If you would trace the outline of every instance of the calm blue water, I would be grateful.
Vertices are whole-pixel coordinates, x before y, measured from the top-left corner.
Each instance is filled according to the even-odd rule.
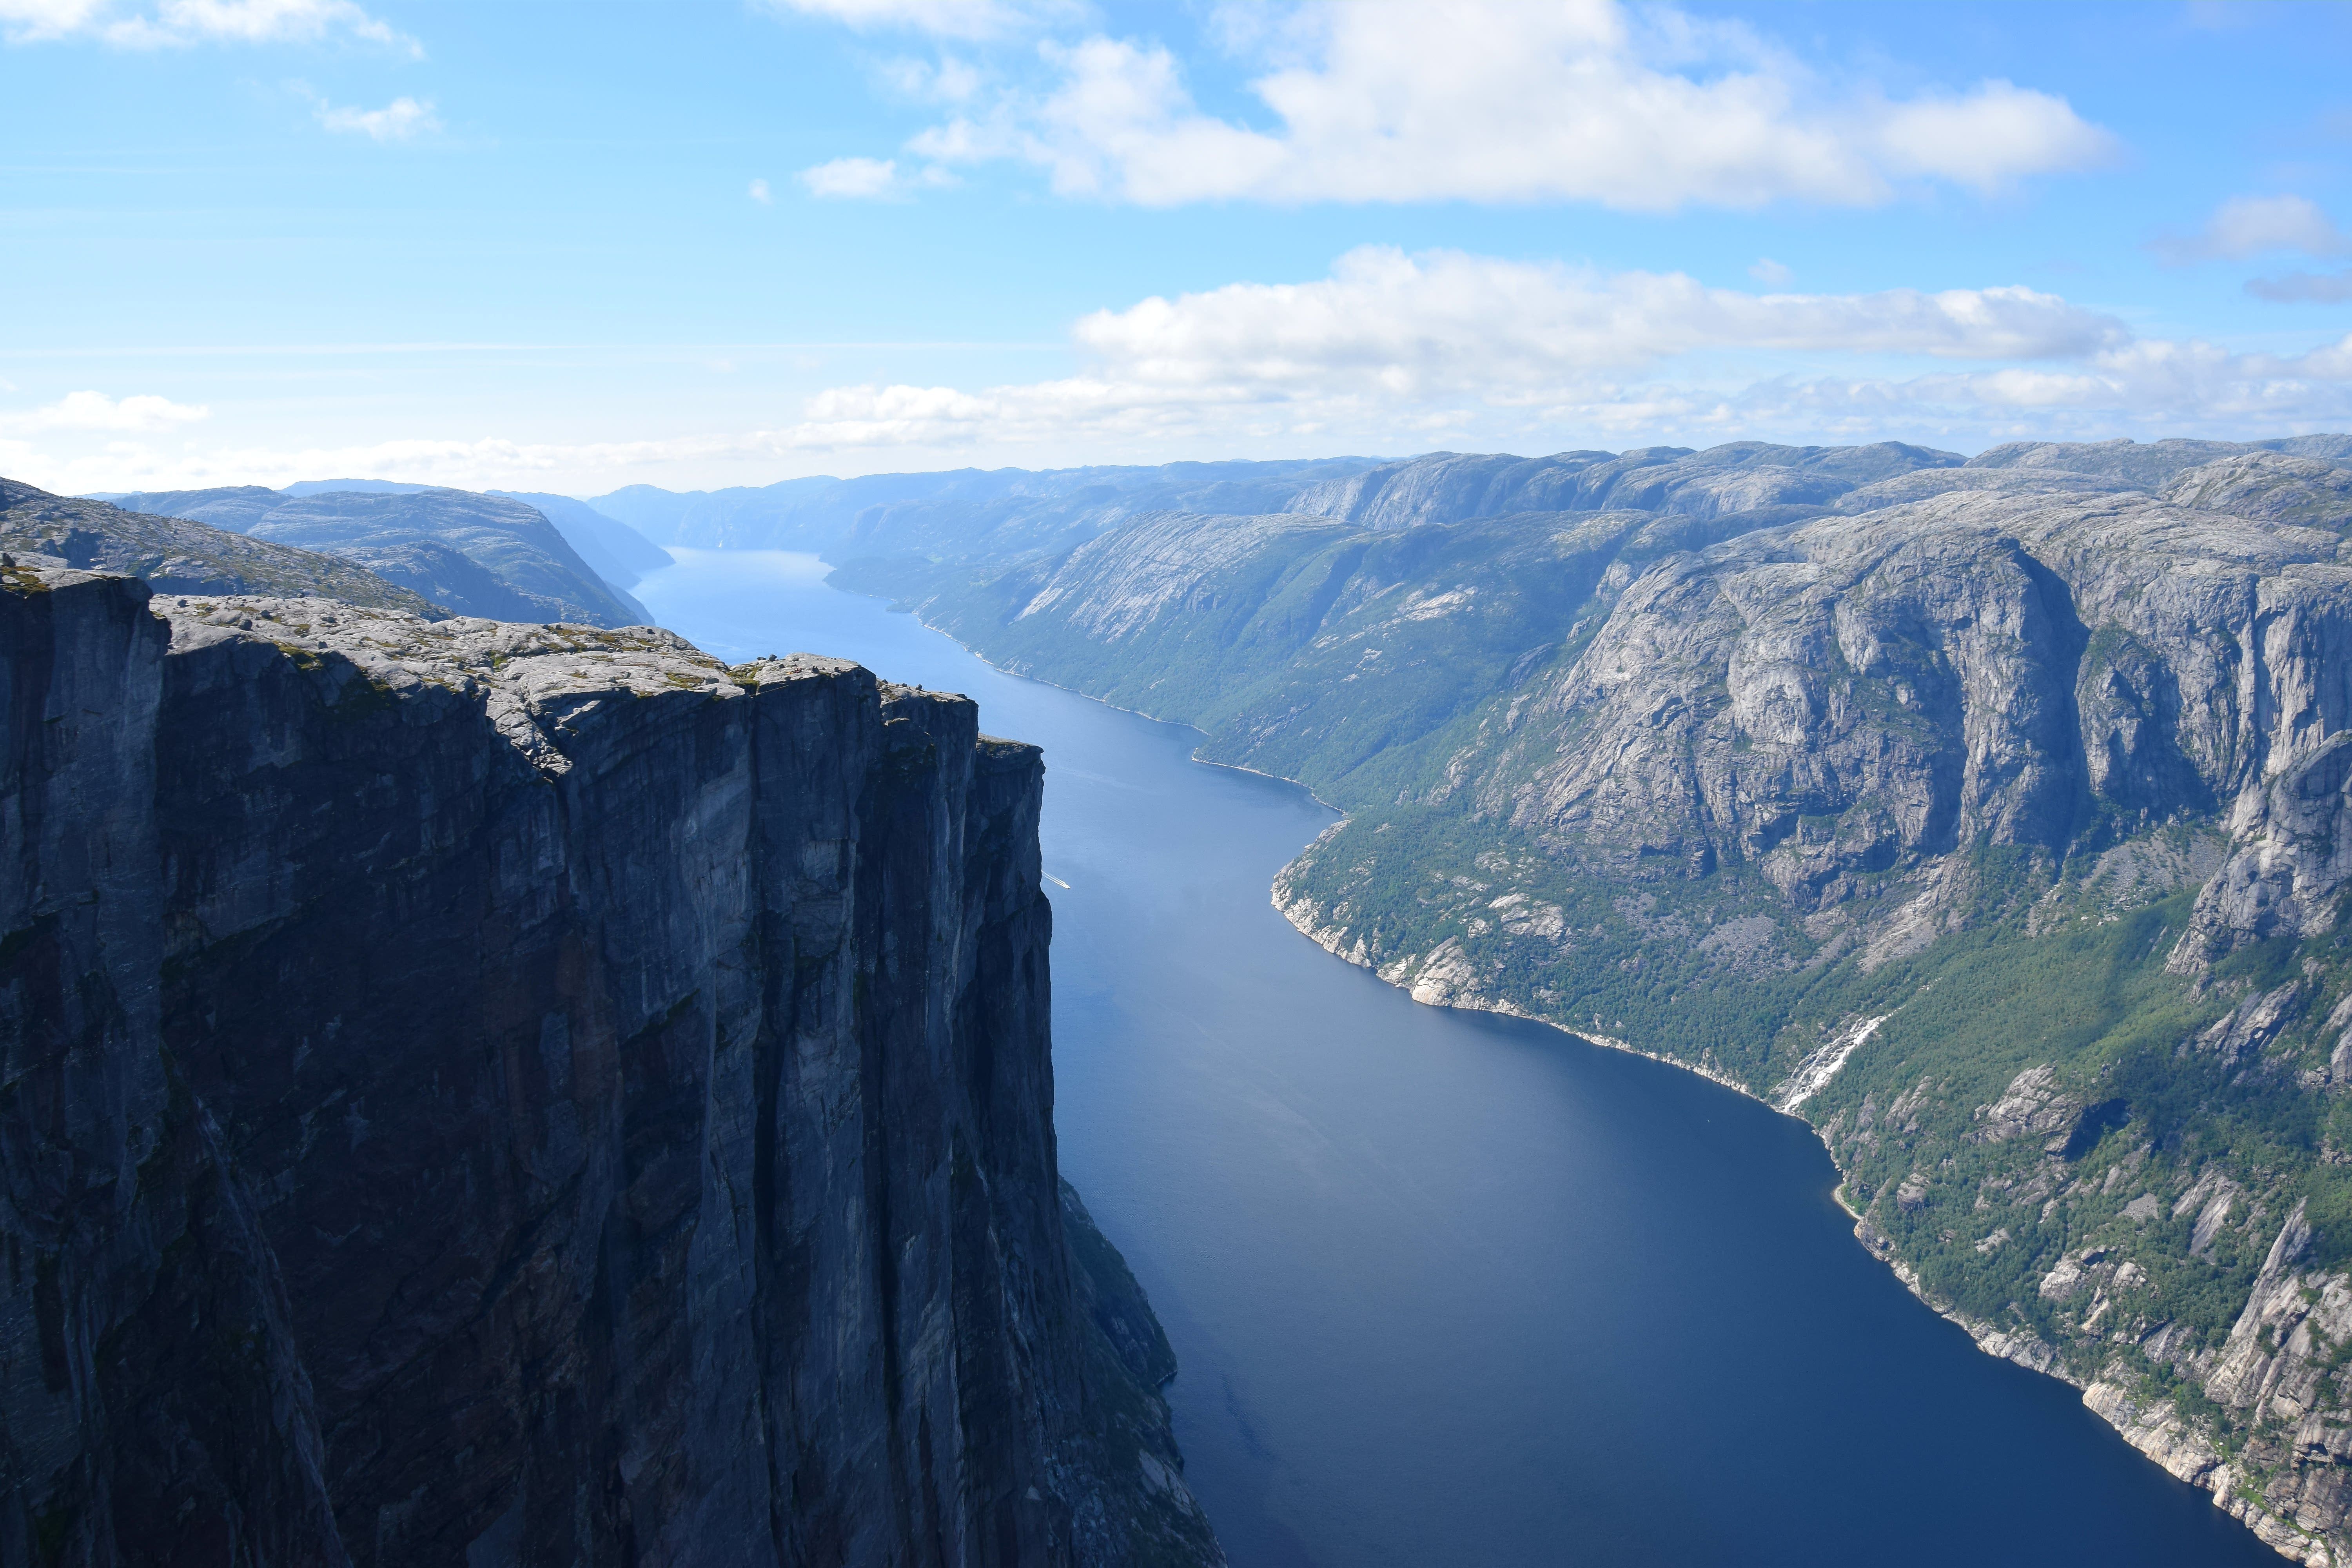
[[[2280,1562],[2206,1500],[2137,1456],[2062,1385],[1982,1355],[1863,1253],[1832,1199],[1833,1166],[1804,1127],[1690,1075],[1517,1021],[1426,1008],[1299,938],[1267,904],[1272,874],[1332,818],[1293,786],[1188,761],[1196,735],[998,673],[907,616],[828,588],[808,555],[688,552],[635,593],[668,626],[730,659],[799,649],[855,658],[893,679],[975,696],[986,731],[1042,743],[1048,762],[1044,856],[1055,909],[1055,1017],[1061,1163],[1152,1296],[1183,1366],[1171,1391],[1190,1477],[1237,1566],[1832,1563],[2273,1564]]]

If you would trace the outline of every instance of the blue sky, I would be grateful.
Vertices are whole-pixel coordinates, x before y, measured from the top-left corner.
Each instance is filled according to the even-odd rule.
[[[593,493],[638,481],[684,488],[908,468],[1282,456],[1908,438],[1969,452],[2003,439],[2254,436],[2352,426],[2352,7],[1451,5],[1095,6],[1081,0],[718,0],[656,5],[408,4],[404,0],[0,0],[0,473],[73,491],[358,475]]]

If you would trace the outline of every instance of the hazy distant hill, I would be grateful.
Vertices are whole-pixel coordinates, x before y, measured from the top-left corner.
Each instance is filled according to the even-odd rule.
[[[130,510],[101,501],[57,495],[0,478],[0,547],[26,565],[44,560],[84,570],[141,576],[158,592],[188,595],[248,594],[323,597],[437,617],[442,612],[423,597],[341,558],[249,538],[195,521]]]
[[[381,481],[321,481],[294,488],[310,491],[299,496],[252,487],[125,495],[122,505],[214,524],[218,527],[351,560],[457,613],[512,621],[575,622],[607,627],[645,623],[650,618],[641,605],[602,578],[549,519],[520,500],[446,489],[395,486]],[[365,482],[367,490],[324,487]]]
[[[278,493],[288,497],[305,498],[318,494],[337,491],[379,494],[415,494],[440,487],[426,484],[367,479],[344,479],[300,481],[284,487]]]
[[[1840,448],[1737,442],[1702,451],[1680,447],[1568,452],[1536,458],[1439,452],[1397,460],[1361,458],[1032,470],[968,470],[795,479],[767,487],[677,492],[640,484],[592,498],[586,505],[661,543],[719,548],[782,548],[815,552],[835,562],[891,554],[982,561],[1066,550],[1129,518],[1166,510],[1207,516],[1318,515],[1383,529],[1541,510],[1584,512],[1626,508],[1685,515],[1761,515],[1769,508],[1853,510],[1959,489],[2127,488],[2230,453],[2269,450],[2335,463],[2352,462],[2352,437],[2314,435],[2249,444],[2216,442],[2095,443],[2061,448],[2024,442],[1973,458],[1896,442]],[[1986,470],[2031,470],[2032,480],[1999,478]]]
[[[1375,458],[1192,463],[1148,467],[1102,467],[1039,471],[1003,469],[796,479],[764,488],[678,494],[641,485],[591,499],[591,505],[664,542],[702,547],[782,548],[815,552],[837,561],[863,554],[901,552],[964,558],[1067,548],[1124,517],[1169,509],[1231,515],[1285,510],[1304,488],[1344,479],[1376,466]]]
[[[671,564],[670,555],[634,529],[574,498],[549,493],[493,490],[487,493],[518,500],[544,514],[607,584],[618,590],[633,588],[646,574]]]
[[[1378,529],[1532,510],[1592,510],[1628,506],[1703,515],[1777,506],[1826,506],[1857,487],[1920,469],[1960,468],[1960,456],[1893,443],[1855,448],[1790,447],[1749,441],[1701,452],[1680,447],[1561,453],[1541,458],[1436,453],[1398,461],[1365,458],[1029,470],[977,470],[790,480],[772,487],[679,494],[639,485],[593,499],[591,506],[670,543],[718,547],[776,547],[814,551],[835,562],[891,554],[982,560],[1066,550],[1127,519],[1160,510],[1219,516],[1311,515],[1338,517]]]

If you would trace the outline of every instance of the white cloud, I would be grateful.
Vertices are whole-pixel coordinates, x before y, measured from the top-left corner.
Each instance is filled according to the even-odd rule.
[[[408,140],[443,129],[431,100],[403,97],[396,98],[383,109],[372,110],[333,106],[322,99],[314,99],[314,111],[321,127],[337,133],[363,134],[381,143]]]
[[[1771,287],[1783,287],[1792,280],[1794,274],[1789,267],[1770,258],[1760,258],[1748,268],[1749,276]]]
[[[798,176],[814,196],[834,198],[875,198],[895,195],[900,186],[895,161],[880,161],[861,157],[844,157],[802,171]]]
[[[1979,444],[2025,434],[2095,436],[2154,431],[2252,435],[2352,418],[2352,337],[2293,357],[2235,353],[2211,344],[2136,339],[2116,320],[2025,288],[1840,295],[1755,294],[1705,287],[1680,274],[1613,274],[1444,253],[1413,256],[1370,247],[1342,258],[1328,279],[1295,285],[1241,284],[1083,317],[1073,331],[1089,363],[1076,376],[977,390],[906,385],[845,385],[810,398],[798,423],[768,435],[783,450],[1018,450],[1050,446],[1212,451],[1267,444],[1398,451],[1421,441],[1542,450],[1601,441],[1713,441],[1756,434],[1799,440],[1929,438]],[[1801,374],[1758,374],[1756,363],[1812,359]],[[1984,362],[1982,369],[1917,370],[1921,359]]]
[[[340,34],[422,56],[421,45],[350,0],[157,0],[152,5],[121,4],[121,0],[0,0],[0,31],[14,44],[85,36],[124,47],[179,47],[207,41],[251,44],[315,40]]]
[[[1687,442],[1699,445],[1751,437],[1805,442],[1935,439],[1967,448],[2014,438],[2063,439],[2170,434],[2254,437],[2352,423],[2352,337],[2295,357],[2241,356],[2206,343],[2147,342],[2097,355],[2079,370],[2026,366],[1913,376],[1769,377],[1750,382],[1581,380],[1509,396],[1435,398],[1399,395],[1373,381],[1353,390],[1332,384],[1254,397],[1233,386],[1181,390],[1087,376],[970,392],[947,387],[861,386],[836,388],[809,402],[801,423],[763,437],[782,452],[992,451],[1016,462],[1023,448],[1075,447],[1089,461],[1123,449],[1149,462],[1178,451],[1205,456],[1250,449],[1291,455],[1308,448],[1401,450],[1442,444],[1463,449],[1550,450],[1577,446]]]
[[[0,0],[0,27],[9,41],[17,43],[60,38],[89,28],[109,7],[110,0]]]
[[[2021,287],[1927,293],[1905,289],[1853,295],[1761,295],[1704,286],[1682,273],[1617,272],[1436,252],[1411,256],[1391,247],[1365,247],[1340,258],[1328,278],[1306,284],[1239,284],[1087,316],[1076,323],[1075,338],[1120,377],[1178,385],[1289,384],[1314,379],[1373,377],[1390,387],[1487,387],[1644,367],[1663,358],[1702,351],[1768,350],[1985,359],[2076,356],[2126,335],[2119,321]]]
[[[412,42],[350,0],[162,0],[156,14],[158,25],[168,34],[247,42],[317,38],[338,31],[387,45],[407,45]]]
[[[1612,0],[1465,0],[1442,6],[1415,0],[1360,0],[1307,8],[1258,41],[1280,51],[1250,87],[1280,127],[1264,130],[1202,111],[1166,47],[1105,37],[1040,46],[1055,81],[1044,94],[1015,94],[914,137],[908,150],[942,162],[1022,160],[1045,169],[1056,191],[1161,206],[1198,201],[1586,200],[1629,211],[1670,211],[1695,205],[1751,209],[1785,200],[1850,205],[1885,202],[1904,180],[1937,180],[1993,191],[2028,175],[2091,167],[2112,156],[2115,140],[2056,98],[2000,80],[1905,101],[1830,90],[1792,60],[1741,30],[1658,10],[1633,16]]]
[[[205,406],[177,404],[159,395],[142,395],[115,399],[97,391],[76,391],[54,403],[24,411],[0,411],[0,429],[17,434],[59,431],[140,432],[164,429],[206,418],[209,411]]]
[[[908,30],[965,39],[990,37],[1009,30],[1024,21],[1025,7],[995,0],[769,0],[776,8],[839,22],[861,30]]]
[[[205,412],[162,400],[81,394],[0,420],[0,465],[46,488],[86,490],[289,480],[330,473],[530,489],[755,482],[821,466],[844,473],[983,462],[1034,465],[1200,457],[1431,449],[1549,451],[1575,447],[1713,443],[1748,437],[1808,442],[1910,439],[1970,450],[2000,439],[2185,435],[2253,437],[2352,426],[2352,335],[2294,354],[2244,353],[2211,342],[2139,339],[2113,318],[2028,288],[1800,295],[1706,287],[1684,275],[1594,269],[1369,247],[1342,256],[1326,277],[1291,284],[1242,283],[1094,312],[1072,324],[1076,368],[1050,379],[975,387],[880,384],[830,386],[771,426],[622,442],[529,443],[494,437],[291,447],[245,441],[142,444],[123,437],[182,425]]]
[[[2027,174],[2095,167],[2111,159],[2116,147],[2110,134],[2082,121],[2063,100],[1993,79],[1965,94],[1932,96],[1888,108],[1874,126],[1876,161],[1889,174],[1946,179],[1989,194]]]
[[[2239,196],[2226,200],[2194,235],[2163,237],[2151,245],[2160,258],[2175,266],[2212,259],[2242,259],[2267,253],[2297,251],[2317,257],[2352,253],[2352,241],[2308,198],[2290,195]]]
[[[883,63],[881,76],[892,90],[903,97],[918,100],[959,103],[969,101],[979,93],[984,79],[979,69],[965,60],[945,56],[935,63],[914,58],[898,58]]]
[[[772,205],[772,193],[767,181],[763,178],[755,178],[750,182],[748,192],[750,199],[762,205]]]

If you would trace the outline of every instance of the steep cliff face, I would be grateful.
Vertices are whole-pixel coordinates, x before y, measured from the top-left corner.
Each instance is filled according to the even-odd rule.
[[[1,1213],[13,1273],[0,1355],[8,1463],[0,1559],[12,1562],[1029,1563],[1219,1561],[1188,1494],[1154,1386],[1169,1370],[1104,1330],[1149,1312],[1058,1189],[1051,1123],[1046,905],[1037,878],[1038,752],[980,736],[970,702],[888,686],[852,665],[800,658],[728,669],[666,634],[423,619],[325,600],[157,599],[125,580],[19,573],[0,602],[12,657],[10,847],[28,868],[5,943],[11,1057]]]
[[[1867,878],[1975,844],[2064,847],[2104,815],[2120,828],[2226,809],[2352,719],[2340,651],[2352,644],[2352,577],[2336,532],[2173,506],[2137,496],[2084,502],[1957,494],[1858,518],[1758,533],[1659,565],[1628,586],[1581,657],[1496,712],[1455,758],[1455,773],[1480,805],[1565,852],[1629,868],[1645,858],[1750,863],[1805,910],[1841,900]]]
[[[159,1049],[163,871],[154,803],[155,733],[168,633],[146,612],[144,593],[116,579],[9,570],[0,599],[0,649],[7,672],[0,808],[12,875],[1,883],[0,1034],[5,1051],[0,1126],[8,1288],[0,1300],[0,1559],[26,1563],[204,1560],[341,1563],[310,1386],[289,1339],[289,1307],[249,1201],[228,1174],[218,1128]]]

